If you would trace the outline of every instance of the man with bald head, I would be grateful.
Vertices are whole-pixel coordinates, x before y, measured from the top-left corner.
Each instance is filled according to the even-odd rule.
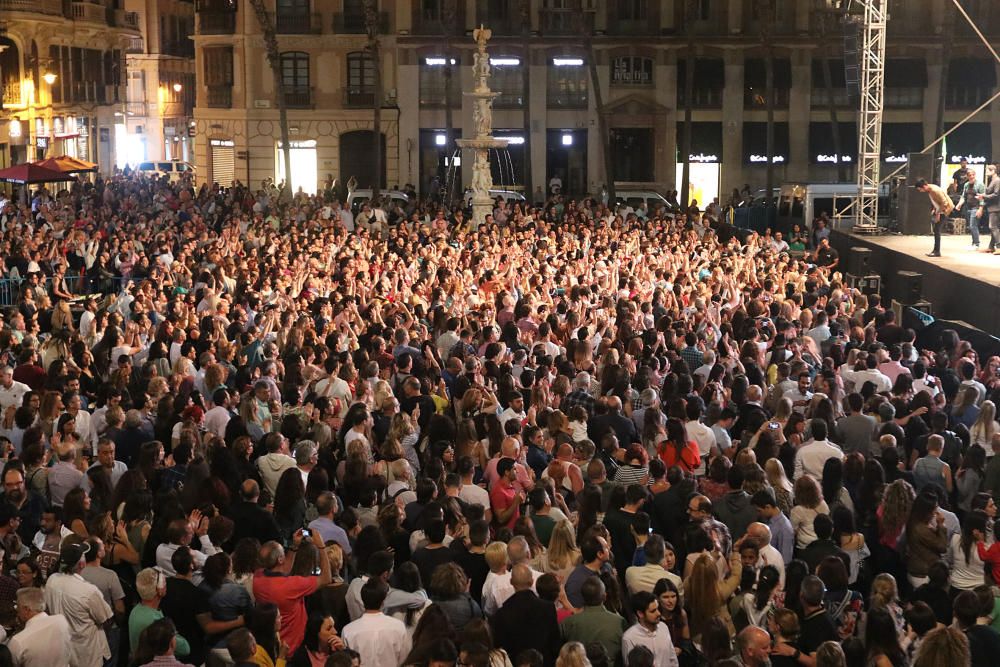
[[[767,525],[759,522],[754,522],[748,526],[746,536],[754,540],[759,545],[759,557],[757,565],[757,571],[767,565],[773,565],[779,572],[779,589],[783,589],[785,577],[785,562],[781,552],[771,544],[771,532]]]
[[[633,421],[624,415],[621,399],[615,395],[603,399],[607,408],[607,413],[591,418],[588,423],[588,437],[595,443],[601,442],[604,435],[610,431],[614,433],[621,447],[627,447],[632,443],[637,443],[641,442],[638,431]]]
[[[737,654],[743,667],[764,667],[770,664],[770,651],[771,639],[768,632],[758,627],[751,625],[743,629],[736,637]]]
[[[515,463],[514,468],[515,476],[514,487],[516,491],[526,494],[534,487],[533,473],[527,466],[520,462],[521,443],[516,437],[508,436],[502,441],[499,455],[492,458],[488,462],[484,471],[484,479],[487,484],[487,488],[491,490],[500,477],[497,470],[498,463],[503,459],[512,459]]]
[[[500,608],[514,595],[517,590],[513,584],[513,569],[522,564],[528,567],[532,580],[530,587],[533,591],[535,582],[543,574],[530,567],[531,551],[526,539],[522,536],[516,536],[508,543],[507,550],[508,557],[511,568],[511,572],[505,576],[501,575],[493,579],[491,583],[483,587],[483,610],[495,610]]]
[[[246,537],[256,538],[262,544],[271,541],[282,542],[281,533],[272,514],[259,504],[260,490],[259,484],[254,479],[246,479],[239,489],[239,501],[232,503],[225,512],[234,523],[234,532],[230,542],[235,545],[240,540]]]
[[[562,641],[555,606],[552,602],[542,600],[532,591],[533,579],[532,571],[525,562],[514,566],[511,573],[511,583],[515,592],[499,610],[493,618],[492,626],[496,645],[505,650],[509,656],[519,656],[524,650],[533,649],[538,651],[544,656],[544,665],[553,665],[559,652]]]

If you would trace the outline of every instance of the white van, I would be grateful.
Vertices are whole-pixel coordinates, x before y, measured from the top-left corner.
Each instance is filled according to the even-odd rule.
[[[619,205],[625,204],[634,209],[638,208],[640,204],[646,203],[646,209],[649,213],[653,213],[657,207],[663,208],[665,211],[669,211],[670,207],[664,195],[658,192],[650,190],[642,190],[616,189],[616,204]]]
[[[177,160],[172,161],[142,162],[137,165],[136,170],[148,176],[168,176],[171,182],[175,182],[181,179],[181,177],[187,174],[191,174],[192,178],[196,176],[195,166],[188,162]]]
[[[347,199],[347,208],[356,216],[361,210],[362,206],[370,200],[372,196],[372,191],[369,187],[368,189],[359,189],[349,192]],[[410,203],[410,197],[404,192],[396,190],[380,190],[380,196],[384,201],[387,197],[393,205],[397,203],[405,209]]]

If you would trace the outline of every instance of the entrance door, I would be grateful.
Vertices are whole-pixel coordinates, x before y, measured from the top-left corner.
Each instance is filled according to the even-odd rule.
[[[340,176],[346,182],[352,175],[357,179],[359,188],[370,188],[375,180],[374,173],[375,169],[373,151],[373,134],[371,130],[360,130],[341,134],[340,139]],[[381,138],[381,151],[382,155],[380,180],[382,189],[386,187],[386,143],[384,133]]]
[[[585,194],[588,190],[587,157],[587,129],[565,130],[551,130],[547,131],[546,153],[547,161],[547,172],[545,176],[546,187],[553,176],[558,176],[562,183],[562,193],[575,196]]]
[[[316,193],[318,185],[317,144],[315,140],[291,141],[289,155],[292,167],[290,187],[293,194],[299,192],[300,188],[304,192],[311,195]],[[278,182],[285,180],[284,153],[279,142],[276,148],[277,153],[276,162],[276,178]]]

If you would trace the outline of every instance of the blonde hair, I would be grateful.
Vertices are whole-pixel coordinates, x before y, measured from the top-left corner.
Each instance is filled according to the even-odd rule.
[[[768,483],[774,488],[781,488],[788,492],[793,491],[793,486],[787,477],[784,467],[777,458],[773,458],[766,461],[764,468]]]
[[[874,579],[871,587],[870,604],[872,608],[884,608],[890,604],[898,601],[898,590],[896,580],[891,574],[885,573],[880,573]]]
[[[591,664],[586,655],[586,651],[582,643],[576,641],[572,641],[563,645],[556,660],[556,667],[591,667]]]
[[[718,614],[724,602],[719,590],[719,576],[717,567],[707,554],[703,554],[695,561],[690,575],[685,584],[685,598],[689,606],[689,620],[691,636],[696,637],[702,634],[711,619]]]
[[[499,541],[493,541],[485,548],[485,559],[491,571],[498,570],[502,567],[506,567],[508,563],[507,543]]]
[[[574,528],[569,520],[563,519],[554,525],[550,538],[549,545],[546,552],[546,559],[551,569],[562,570],[577,564],[580,556],[580,551],[577,547]]]

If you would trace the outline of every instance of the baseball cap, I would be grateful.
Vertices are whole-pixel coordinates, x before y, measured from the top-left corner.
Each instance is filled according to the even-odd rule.
[[[60,550],[60,564],[64,566],[75,566],[90,549],[89,543],[69,543],[63,545]]]

